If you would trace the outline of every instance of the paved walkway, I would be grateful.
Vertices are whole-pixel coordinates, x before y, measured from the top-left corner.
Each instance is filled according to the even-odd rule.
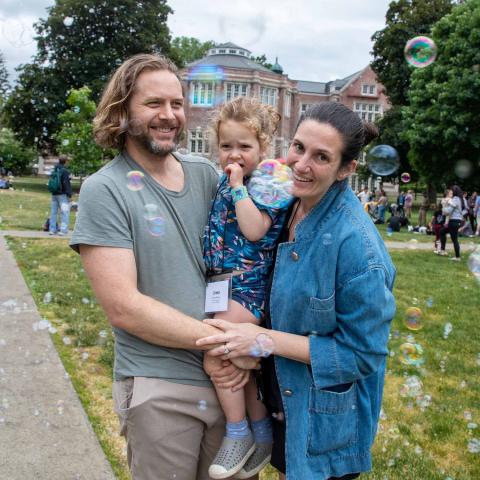
[[[34,330],[33,325],[41,320],[32,297],[12,254],[6,247],[5,234],[15,235],[16,233],[2,231],[0,235],[0,474],[0,480],[114,480],[115,477],[61,362],[47,329]],[[22,232],[21,236],[44,236],[42,232]]]
[[[33,325],[41,320],[32,297],[12,254],[6,247],[5,235],[28,238],[66,239],[65,237],[49,236],[47,232],[31,231],[0,231],[0,460],[0,480],[114,480],[114,476],[51,340],[48,330],[34,329]],[[418,242],[386,242],[388,249],[408,249],[431,250],[433,244]]]

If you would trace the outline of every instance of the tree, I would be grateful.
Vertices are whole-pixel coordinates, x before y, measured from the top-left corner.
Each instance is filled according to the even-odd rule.
[[[93,126],[92,121],[95,114],[96,106],[91,98],[91,89],[85,86],[80,89],[72,89],[67,98],[67,103],[70,108],[59,115],[59,119],[61,127],[55,138],[59,143],[58,150],[62,153],[67,154],[70,158],[69,167],[72,173],[77,176],[84,177],[89,174],[93,173],[100,168],[106,159],[113,158],[114,154],[113,151],[103,149],[95,143],[93,135]]]
[[[8,73],[5,65],[5,61],[1,52],[0,53],[0,112],[9,92]]]
[[[14,133],[9,129],[3,127],[0,131],[0,167],[6,171],[10,171],[15,175],[27,173],[32,162],[35,158],[35,153],[32,149],[24,147],[20,141],[16,139]]]
[[[272,64],[268,62],[265,54],[263,54],[259,56],[251,56],[250,59],[255,62],[269,69],[271,69],[273,65],[274,64]]]
[[[391,2],[386,15],[386,27],[382,30],[375,32],[371,39],[374,43],[372,53],[374,59],[371,65],[379,80],[384,86],[391,103],[395,105],[405,105],[408,101],[407,95],[410,83],[410,79],[413,69],[404,59],[404,47],[408,40],[419,35],[428,35],[433,25],[452,10],[453,0],[396,0]]]
[[[471,0],[456,7],[451,14],[445,17],[434,26],[432,37],[438,48],[437,60],[427,68],[417,70],[413,73],[408,106],[403,109],[404,124],[406,128],[404,137],[410,146],[409,159],[422,176],[439,187],[457,181],[467,188],[475,185],[480,176],[480,124],[478,120],[480,109],[480,55],[478,45],[480,45],[480,0]],[[470,172],[456,168],[460,159],[465,164],[470,165]]]
[[[139,2],[135,0],[118,0],[114,2],[99,2],[95,0],[56,0],[55,5],[47,9],[49,17],[40,20],[34,25],[38,47],[38,52],[32,63],[19,67],[19,82],[6,105],[5,114],[7,124],[18,133],[19,137],[28,144],[34,144],[37,137],[38,147],[52,147],[51,137],[58,126],[58,115],[65,110],[67,93],[72,88],[80,88],[84,85],[91,87],[93,99],[98,99],[105,83],[114,69],[130,56],[142,52],[158,52],[168,56],[170,52],[170,35],[166,20],[171,11],[165,0],[151,0],[147,2]],[[39,108],[46,97],[47,101],[46,108]]]
[[[188,37],[182,36],[180,37],[176,37],[172,40],[170,48],[171,54],[176,60],[177,66],[181,68],[194,61],[203,58],[207,53],[209,49],[215,46],[215,42],[211,41],[201,42],[197,39],[193,37]]]

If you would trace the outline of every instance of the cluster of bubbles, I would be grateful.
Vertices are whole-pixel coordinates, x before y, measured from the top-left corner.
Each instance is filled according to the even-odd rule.
[[[413,366],[421,366],[424,362],[423,353],[423,348],[420,344],[416,343],[408,342],[404,342],[400,347],[400,360],[404,365]]]
[[[405,172],[401,174],[400,178],[403,183],[409,183],[411,179],[411,177],[409,173],[407,172]]]
[[[410,330],[417,331],[423,328],[423,323],[422,319],[423,317],[423,313],[421,309],[417,307],[410,307],[406,310],[406,314],[404,319],[404,323],[406,327]]]
[[[293,177],[291,169],[286,165],[275,159],[263,160],[254,171],[247,185],[249,194],[254,201],[258,204],[272,208],[284,208],[292,199],[292,193]]]
[[[262,333],[257,335],[256,340],[254,344],[250,350],[250,355],[257,358],[261,357],[265,358],[269,356],[273,353],[274,349],[274,343],[272,338],[267,334]]]
[[[366,159],[369,170],[374,174],[380,176],[386,176],[391,175],[398,170],[400,163],[400,158],[398,152],[392,147],[388,145],[377,145],[368,152]]]
[[[430,65],[435,61],[437,53],[437,47],[434,41],[428,37],[424,36],[418,36],[409,40],[406,44],[404,50],[405,59],[410,66],[417,68],[424,68]]]

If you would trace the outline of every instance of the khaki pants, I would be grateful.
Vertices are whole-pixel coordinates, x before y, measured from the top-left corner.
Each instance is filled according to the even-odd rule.
[[[133,480],[210,480],[208,468],[222,441],[225,429],[225,419],[213,388],[193,386],[174,383],[155,378],[135,377],[113,383],[113,395],[115,410],[119,417],[121,434],[126,437],[128,462]]]

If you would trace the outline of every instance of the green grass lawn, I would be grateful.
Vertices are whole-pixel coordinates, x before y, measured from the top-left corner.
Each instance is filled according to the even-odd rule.
[[[0,230],[41,230],[44,223],[50,212],[50,204],[51,196],[47,188],[47,177],[19,177],[14,180],[14,186],[15,190],[0,190]],[[79,187],[78,182],[73,182],[72,187],[74,192],[78,192]],[[74,214],[72,211],[70,224],[73,228],[74,220]]]
[[[398,270],[395,291],[398,308],[392,326],[382,419],[374,448],[374,470],[363,477],[378,480],[480,479],[480,455],[468,452],[468,442],[480,437],[480,430],[475,425],[480,422],[480,338],[478,323],[480,286],[468,270],[465,258],[458,264],[425,252],[407,250],[391,253]],[[9,238],[8,241],[41,313],[57,330],[52,337],[101,443],[119,479],[128,480],[123,441],[117,434],[117,421],[112,409],[111,386],[112,336],[105,317],[94,298],[78,257],[63,240]],[[422,345],[424,363],[419,366],[404,365],[400,360],[400,345],[407,341]],[[413,306],[422,310],[423,329],[417,331],[408,330],[404,324],[406,309]],[[402,385],[415,375],[423,383],[422,396],[401,396]],[[275,480],[277,475],[269,468],[262,473],[262,480]],[[452,323],[451,333],[444,339],[444,330],[447,323]],[[52,298],[47,304],[43,300],[49,291]]]

